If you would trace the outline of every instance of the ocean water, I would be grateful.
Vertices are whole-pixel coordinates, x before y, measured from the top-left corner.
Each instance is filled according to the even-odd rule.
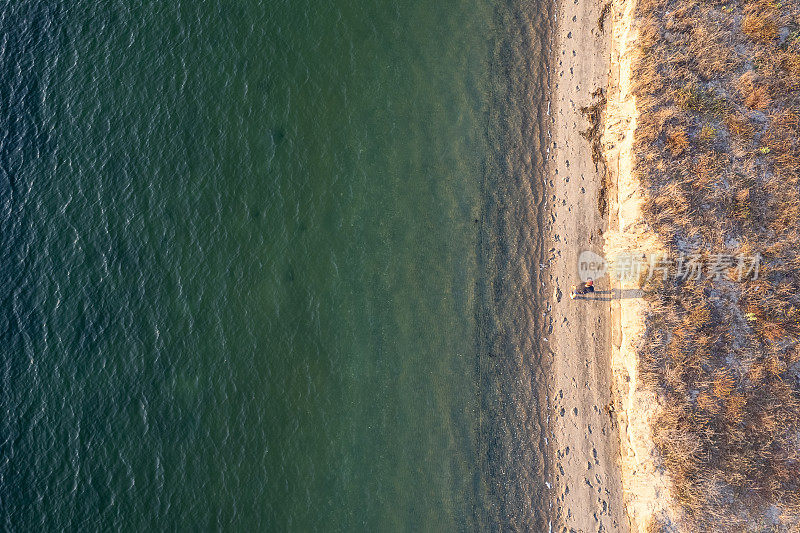
[[[0,193],[2,377],[0,451],[0,513],[5,531],[202,529],[303,531],[544,528],[546,460],[538,392],[547,373],[537,338],[539,309],[537,266],[546,139],[547,63],[551,6],[527,1],[315,0],[257,1],[0,0]]]

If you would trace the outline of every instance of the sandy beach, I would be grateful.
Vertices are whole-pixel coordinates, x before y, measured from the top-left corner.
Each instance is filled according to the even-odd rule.
[[[577,256],[586,249],[602,255],[608,220],[597,204],[603,185],[602,167],[593,163],[591,143],[580,134],[590,126],[580,108],[597,103],[596,89],[606,90],[609,78],[611,17],[607,17],[602,32],[598,23],[604,4],[585,0],[563,0],[558,11],[557,49],[554,64],[553,138],[551,154],[548,204],[551,208],[549,245],[546,249],[547,281],[552,300],[550,345],[552,349],[551,420],[555,449],[554,520],[553,531],[629,531],[629,526],[623,502],[619,464],[619,436],[612,407],[611,345],[612,341],[610,288],[607,275],[597,281],[595,294],[572,301],[569,296],[571,286],[578,282]]]

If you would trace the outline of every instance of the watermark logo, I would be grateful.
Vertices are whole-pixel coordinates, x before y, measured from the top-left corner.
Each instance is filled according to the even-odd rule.
[[[739,254],[680,254],[674,257],[659,253],[644,254],[640,253],[620,254],[606,259],[591,251],[582,251],[578,259],[578,271],[581,281],[600,278],[608,271],[611,278],[622,282],[648,280],[659,278],[666,280],[670,277],[680,280],[697,280],[704,278],[716,281],[726,280],[740,282],[747,280],[758,280],[762,257],[759,253],[751,255]]]
[[[605,273],[608,266],[606,260],[600,255],[588,250],[587,250],[580,253],[578,260],[578,271],[580,280],[584,282],[590,279],[597,279],[602,277]]]

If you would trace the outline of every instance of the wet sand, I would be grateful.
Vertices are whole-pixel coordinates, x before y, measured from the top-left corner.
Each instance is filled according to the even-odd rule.
[[[569,296],[571,286],[578,281],[577,257],[584,249],[603,254],[603,237],[608,221],[597,205],[603,182],[601,172],[592,160],[591,143],[579,134],[590,126],[579,108],[593,104],[592,92],[599,88],[606,88],[609,73],[610,17],[606,18],[604,32],[600,31],[597,21],[605,4],[594,0],[562,0],[558,14],[557,45],[552,74],[554,90],[553,110],[553,138],[551,143],[548,200],[551,211],[549,241],[545,243],[544,279],[552,296],[551,331],[547,337],[552,351],[552,378],[550,386],[550,426],[553,437],[552,449],[554,474],[552,511],[554,531],[628,531],[629,527],[623,503],[619,466],[619,437],[611,408],[611,293],[607,275],[597,280],[595,294],[572,301]]]

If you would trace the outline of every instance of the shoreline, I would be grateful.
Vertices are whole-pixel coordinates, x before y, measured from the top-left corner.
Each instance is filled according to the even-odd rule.
[[[577,262],[579,253],[587,249],[602,255],[609,220],[600,207],[605,188],[602,163],[596,164],[592,159],[593,143],[580,134],[590,127],[580,108],[594,105],[602,109],[598,90],[605,91],[609,81],[612,20],[606,16],[603,32],[598,21],[603,11],[603,3],[562,1],[558,3],[554,55],[551,63],[552,135],[547,173],[547,224],[542,258],[543,278],[551,309],[545,331],[549,340],[551,378],[548,393],[550,449],[552,479],[551,500],[552,530],[603,531],[628,531],[619,464],[620,445],[616,422],[609,409],[613,403],[611,382],[612,328],[610,298],[605,291],[610,289],[605,277],[597,281],[597,293],[590,298],[571,300],[569,296],[571,285],[578,282]]]

